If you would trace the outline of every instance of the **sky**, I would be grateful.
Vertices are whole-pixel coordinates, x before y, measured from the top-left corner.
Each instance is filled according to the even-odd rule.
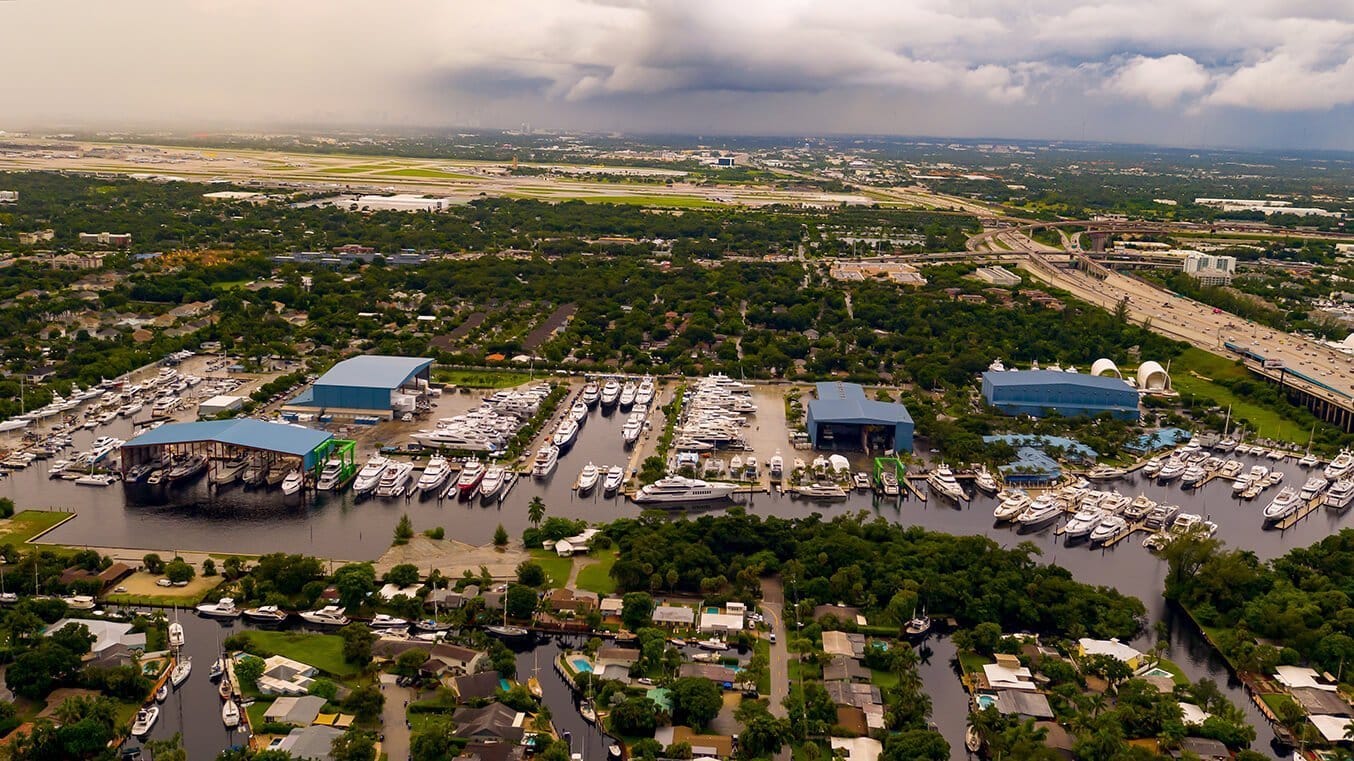
[[[224,129],[379,126],[567,129],[643,133],[812,135],[867,134],[1073,139],[1211,147],[1354,148],[1354,0],[366,0],[0,0],[0,47],[10,65],[0,82],[0,131],[52,127]]]

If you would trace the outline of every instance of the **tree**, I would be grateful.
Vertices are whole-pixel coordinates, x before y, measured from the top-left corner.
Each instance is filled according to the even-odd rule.
[[[355,609],[363,605],[366,601],[376,590],[376,577],[374,569],[370,563],[356,563],[343,566],[334,574],[333,581],[334,585],[338,591],[340,601],[346,608]]]
[[[542,587],[548,581],[543,567],[537,562],[533,560],[527,560],[519,564],[516,570],[518,582],[523,585],[536,588]]]
[[[407,544],[414,535],[413,523],[407,514],[403,514],[398,522],[394,532],[394,544],[399,545]]]
[[[335,761],[376,761],[375,735],[361,731],[354,728],[347,731],[335,739],[331,745],[330,760]]]
[[[656,728],[657,724],[657,705],[651,700],[647,698],[628,698],[612,708],[610,719],[613,727],[622,734],[630,736],[651,736]]]
[[[181,558],[176,557],[164,566],[164,574],[171,582],[180,583],[190,581],[196,574],[192,566],[190,565]]]
[[[15,504],[11,498],[0,498],[0,518],[11,518],[15,513]]]
[[[507,615],[516,620],[529,620],[535,612],[539,601],[538,594],[534,588],[519,584],[510,584],[506,593],[504,604]]]
[[[343,640],[343,657],[345,662],[352,663],[364,667],[372,661],[372,647],[377,638],[374,632],[367,626],[361,623],[351,623],[340,629],[340,635]]]
[[[258,679],[263,675],[264,663],[262,659],[254,656],[245,656],[238,659],[234,666],[234,671],[237,678],[244,687],[252,689],[256,687]]]
[[[654,597],[645,592],[631,592],[623,595],[621,617],[626,628],[633,632],[650,624],[655,607]]]
[[[946,761],[951,758],[949,745],[943,736],[935,731],[927,729],[910,729],[896,735],[891,735],[886,742],[884,753],[879,757],[885,761]]]
[[[499,548],[506,547],[509,541],[509,536],[502,524],[499,524],[496,529],[493,539],[494,545]]]
[[[547,509],[545,504],[539,495],[533,497],[528,506],[528,517],[529,521],[533,527],[539,527],[546,514]]]
[[[412,564],[405,563],[394,566],[384,575],[384,581],[402,587],[412,586],[418,583],[420,575],[418,567]]]
[[[370,685],[365,685],[352,691],[343,704],[345,708],[351,711],[362,721],[373,721],[380,715],[384,705],[384,696],[377,687]]]
[[[202,565],[202,572],[204,577],[212,577],[217,575],[217,570],[215,562],[212,558],[209,557],[204,559]]]
[[[150,740],[146,742],[144,747],[154,761],[187,761],[187,754],[182,745],[182,738],[181,733],[176,733],[168,740]]]
[[[459,755],[460,745],[454,731],[454,725],[448,720],[426,722],[421,729],[412,735],[410,743],[412,761],[450,761]]]
[[[147,572],[154,574],[162,573],[164,568],[164,562],[158,554],[154,553],[148,553],[143,558],[143,564]]]
[[[707,679],[695,677],[684,677],[674,681],[671,687],[674,724],[685,724],[697,728],[703,728],[717,716],[722,706],[722,692],[719,687]]]
[[[429,652],[418,648],[414,648],[400,653],[395,660],[394,670],[399,676],[412,677],[417,675],[422,664],[428,660]]]

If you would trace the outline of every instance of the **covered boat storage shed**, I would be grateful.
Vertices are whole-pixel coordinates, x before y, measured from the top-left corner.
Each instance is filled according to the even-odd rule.
[[[914,424],[906,407],[900,403],[869,400],[860,384],[840,382],[821,382],[816,385],[816,399],[810,400],[807,406],[807,426],[810,440],[816,449],[836,449],[856,451],[911,451],[913,447]]]
[[[214,474],[220,462],[243,457],[270,466],[275,462],[313,472],[334,452],[337,457],[341,449],[351,459],[351,443],[335,440],[331,434],[300,426],[242,418],[229,420],[165,424],[130,440],[121,449],[121,471],[124,477],[132,469],[142,465],[195,454],[206,458],[209,474]]]
[[[389,419],[396,414],[416,412],[420,399],[430,394],[431,359],[425,358],[376,355],[360,355],[338,362],[283,408],[284,414],[319,414],[322,420],[328,416],[354,419],[360,422],[375,422],[379,419]]]

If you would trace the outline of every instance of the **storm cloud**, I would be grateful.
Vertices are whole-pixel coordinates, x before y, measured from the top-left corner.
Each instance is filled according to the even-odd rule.
[[[1337,0],[774,0],[398,0],[391,2],[340,0],[12,0],[0,3],[0,44],[11,67],[0,83],[0,129],[47,125],[239,127],[280,125],[535,126],[609,130],[803,134],[824,132],[1098,138],[1187,144],[1203,142],[1354,148],[1348,127],[1354,96],[1354,3]]]

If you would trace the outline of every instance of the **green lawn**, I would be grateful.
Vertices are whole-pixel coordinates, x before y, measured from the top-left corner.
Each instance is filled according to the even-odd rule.
[[[568,580],[573,560],[566,557],[560,557],[553,552],[542,549],[531,549],[530,553],[533,559],[541,565],[545,572],[549,581],[549,585],[554,588],[563,587]]]
[[[328,635],[294,632],[251,630],[248,634],[250,641],[260,648],[314,666],[324,672],[339,677],[355,676],[359,671],[358,667],[344,661],[342,655],[342,638],[337,635]]]
[[[609,574],[618,556],[618,552],[613,550],[603,553],[597,561],[582,568],[579,572],[577,579],[577,586],[581,589],[591,591],[601,595],[609,595],[616,592],[616,584]]]
[[[899,676],[894,672],[883,670],[870,669],[871,675],[871,683],[882,690],[896,686],[899,682]]]
[[[581,200],[588,203],[600,203],[689,208],[721,208],[727,205],[698,197],[674,195],[622,195],[618,196],[581,196],[576,199],[568,200]]]
[[[770,682],[770,673],[769,662],[770,644],[768,640],[763,638],[758,638],[754,645],[754,654],[758,655],[762,655],[767,658],[768,666],[765,670],[765,672],[758,681],[757,685],[758,693],[764,696],[769,696],[771,687]]]
[[[990,661],[986,658],[974,652],[962,651],[958,653],[958,659],[964,672],[967,673],[981,671],[983,666]]]
[[[265,723],[264,715],[268,709],[273,703],[275,699],[269,698],[256,699],[246,710],[251,727],[257,727]]]
[[[1191,396],[1210,399],[1222,407],[1231,406],[1233,423],[1241,419],[1248,420],[1253,430],[1248,432],[1305,446],[1308,430],[1302,423],[1287,417],[1277,410],[1240,398],[1229,389],[1211,380],[1216,379],[1245,379],[1253,376],[1233,361],[1196,348],[1189,348],[1172,362],[1171,373],[1172,385],[1187,406]]]
[[[75,516],[73,513],[30,510],[17,512],[11,519],[0,520],[0,545],[26,542],[38,535]]]
[[[434,380],[444,383],[449,383],[459,387],[490,389],[499,389],[517,386],[529,382],[532,378],[531,373],[508,370],[478,369],[467,369],[436,367],[433,372]]]
[[[1268,706],[1271,711],[1277,713],[1280,706],[1291,700],[1286,694],[1278,693],[1265,693],[1260,695],[1261,700]]]
[[[1188,685],[1191,681],[1176,664],[1169,660],[1163,658],[1155,664],[1156,666],[1171,673],[1172,677],[1177,684]]]

